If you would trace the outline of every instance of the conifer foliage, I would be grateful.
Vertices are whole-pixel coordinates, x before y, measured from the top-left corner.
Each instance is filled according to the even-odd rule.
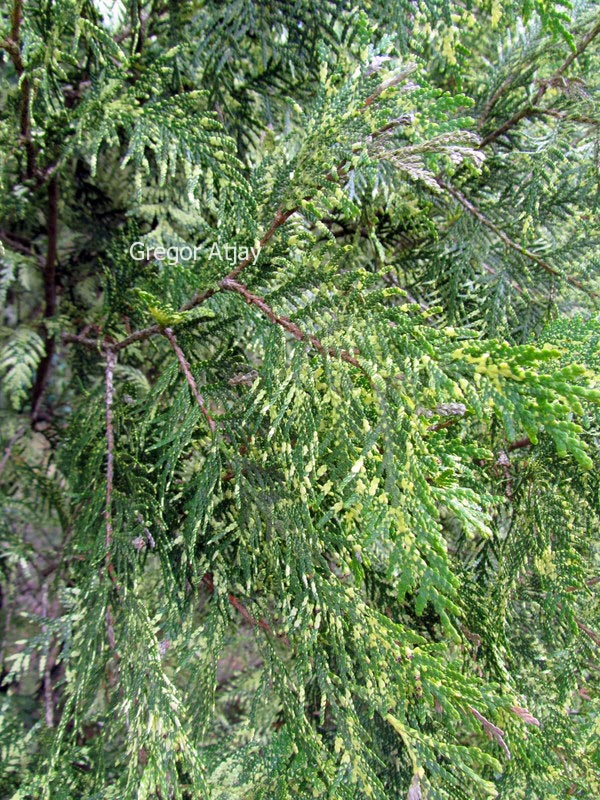
[[[0,797],[16,800],[126,799],[227,800],[442,800],[592,798],[600,796],[600,724],[598,720],[600,425],[599,233],[599,11],[595,1],[515,0],[343,2],[4,0],[0,8],[0,267],[1,493],[0,544]]]

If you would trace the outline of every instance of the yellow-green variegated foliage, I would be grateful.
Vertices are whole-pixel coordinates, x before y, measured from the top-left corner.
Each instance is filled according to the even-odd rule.
[[[390,2],[173,2],[65,0],[6,0],[0,8],[0,498],[0,798],[19,800],[553,800],[600,797],[600,724],[598,720],[600,395],[598,116],[599,29],[596,2],[501,0]]]

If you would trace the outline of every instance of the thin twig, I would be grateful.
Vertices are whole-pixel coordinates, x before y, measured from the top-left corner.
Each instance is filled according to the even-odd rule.
[[[161,325],[155,324],[146,328],[135,331],[122,340],[118,341],[114,346],[115,351],[119,351],[138,341],[144,341],[158,334],[162,333]]]
[[[471,214],[490,230],[509,248],[519,253],[538,265],[549,274],[564,279],[570,284],[594,298],[598,297],[597,293],[587,288],[577,279],[569,275],[564,275],[557,269],[548,264],[545,260],[510,238],[506,233],[490,220],[464,195],[458,190],[447,183],[439,176],[435,179],[439,186],[450,194]]]
[[[220,287],[225,290],[234,292],[242,296],[247,303],[256,307],[272,322],[279,325],[293,335],[297,340],[309,342],[320,354],[328,354],[335,358],[339,357],[344,361],[356,367],[361,368],[359,361],[346,351],[340,351],[324,346],[317,337],[304,332],[287,317],[277,315],[275,311],[268,305],[264,299],[254,294],[244,285],[230,278],[226,278],[219,282]]]
[[[54,728],[54,701],[51,677],[51,669],[49,665],[50,648],[49,645],[45,655],[44,671],[43,674],[43,688],[45,707],[45,720],[48,728]],[[48,616],[48,580],[43,584],[42,595],[42,602],[41,615],[45,620]],[[42,628],[43,635],[47,635],[47,625],[43,623]]]
[[[13,446],[25,432],[27,428],[20,428],[9,440],[6,445],[2,458],[0,461],[0,475],[2,474],[9,459],[11,455]]]
[[[296,207],[286,210],[280,207],[276,212],[270,226],[259,242],[260,250],[270,240],[275,233],[298,209]],[[254,256],[251,252],[247,257],[240,262],[226,277],[226,279],[235,279],[244,268],[254,261]]]
[[[245,620],[255,627],[259,627],[268,632],[272,632],[271,626],[263,619],[254,617],[237,597],[231,593],[228,593],[228,601],[241,615]],[[207,587],[211,594],[214,594],[215,588],[212,573],[206,573],[202,579],[202,583]]]
[[[107,460],[106,465],[106,486],[104,515],[105,519],[105,558],[104,565],[107,573],[119,597],[120,597],[120,588],[112,560],[112,547],[114,531],[113,527],[112,504],[112,498],[114,483],[114,453],[115,445],[113,412],[114,390],[114,373],[117,362],[117,353],[112,349],[107,347],[106,352],[105,381],[105,407]],[[117,648],[110,599],[106,605],[105,619],[108,643],[118,665],[120,658]],[[109,683],[114,686],[118,679],[118,667],[109,673]]]
[[[414,63],[409,63],[398,72],[392,75],[380,84],[377,87],[373,93],[365,99],[361,110],[364,110],[370,106],[383,92],[392,87],[397,85],[410,75],[417,69],[417,65]]]
[[[507,759],[511,759],[511,753],[504,739],[505,732],[491,722],[476,709],[470,706],[469,705],[469,710],[473,715],[482,725],[489,738],[495,740],[501,747],[506,755]]]
[[[584,633],[594,642],[596,646],[600,646],[600,637],[597,633],[582,622],[579,619],[575,618],[575,623],[580,630]]]
[[[72,334],[64,332],[61,335],[61,341],[66,344],[79,344],[89,349],[100,351],[108,349],[113,349],[116,353],[117,347],[107,348],[106,344],[98,340],[92,339],[81,334]]]
[[[171,328],[167,328],[163,330],[166,338],[167,338],[176,354],[178,361],[192,393],[197,403],[209,426],[210,430],[214,433],[216,426],[214,421],[206,407],[203,399],[198,390],[190,365],[177,341],[174,333]]]
[[[489,99],[483,107],[480,118],[478,122],[478,129],[481,130],[485,123],[492,109],[497,102],[509,89],[515,77],[514,73],[510,73],[507,77]]]
[[[31,85],[28,77],[24,75],[24,67],[20,50],[21,26],[23,15],[22,0],[14,0],[11,15],[11,30],[10,37],[2,41],[1,45],[9,53],[16,72],[20,80],[21,94],[20,135],[25,147],[26,159],[26,178],[32,178],[36,171],[36,159],[34,146],[31,133],[31,113],[30,109],[31,99]]]
[[[117,361],[117,356],[113,349],[107,349],[106,354],[105,381],[105,413],[107,458],[106,463],[106,486],[104,515],[105,519],[105,567],[113,584],[118,589],[117,579],[112,562],[112,545],[114,532],[113,528],[112,505],[112,499],[114,483],[114,451],[115,447],[113,413],[114,387],[114,372]]]
[[[43,274],[44,288],[44,319],[48,320],[55,315],[57,300],[56,267],[58,245],[58,205],[59,193],[57,176],[53,176],[48,185],[47,235],[48,239],[46,258]],[[43,400],[45,391],[50,375],[55,347],[55,338],[49,331],[47,325],[44,325],[44,338],[45,354],[38,366],[32,394],[31,416],[33,424],[37,420]]]
[[[508,120],[491,133],[484,137],[480,144],[480,149],[493,142],[505,133],[513,128],[524,118],[529,115],[532,111],[539,103],[541,99],[546,93],[566,71],[576,58],[580,56],[594,39],[600,32],[600,22],[598,22],[581,40],[575,51],[571,52],[560,67],[555,71],[549,79],[541,81],[537,91],[531,103],[521,109],[517,112]]]

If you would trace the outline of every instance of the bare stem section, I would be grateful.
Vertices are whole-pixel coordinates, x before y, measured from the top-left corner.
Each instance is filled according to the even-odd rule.
[[[205,418],[211,431],[214,432],[216,428],[214,421],[206,407],[203,397],[198,390],[196,382],[192,373],[190,365],[177,341],[174,333],[171,328],[166,328],[163,333],[170,343],[177,357],[181,370],[185,377],[194,398]]]

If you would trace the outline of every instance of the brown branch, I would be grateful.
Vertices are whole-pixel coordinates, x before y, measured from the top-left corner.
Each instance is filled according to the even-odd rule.
[[[482,139],[478,148],[482,148],[494,141],[500,136],[515,126],[524,118],[528,116],[531,110],[531,106],[527,106],[523,108],[496,130]],[[536,94],[535,102],[537,103],[539,99]]]
[[[106,463],[106,484],[104,517],[105,521],[105,567],[114,586],[119,589],[112,561],[113,524],[112,509],[112,499],[114,483],[114,450],[115,446],[113,414],[114,386],[114,372],[117,361],[116,353],[109,347],[106,351],[105,384],[105,413],[107,458]]]
[[[2,458],[0,461],[0,475],[2,474],[8,461],[10,458],[12,452],[12,448],[25,432],[27,428],[20,428],[9,440],[6,445]]]
[[[278,229],[297,211],[297,207],[285,210],[280,207],[276,212],[267,230],[258,243],[261,250],[270,240]],[[124,339],[115,344],[115,349],[120,350],[137,341],[143,341],[159,333],[163,333],[162,329],[158,324],[134,332]],[[216,293],[218,289],[209,289],[195,295],[180,307],[179,314],[188,311],[202,304]],[[247,258],[241,260],[222,280],[233,279],[255,259],[251,253]]]
[[[260,618],[256,619],[247,609],[236,596],[231,593],[228,593],[228,601],[241,615],[245,620],[255,627],[259,627],[268,632],[272,632],[271,626],[264,620]],[[212,573],[207,573],[202,577],[202,582],[213,595],[215,589]]]
[[[290,333],[298,340],[309,342],[320,354],[327,354],[335,358],[339,357],[344,361],[356,367],[361,368],[359,361],[346,351],[337,351],[333,348],[329,348],[323,345],[318,338],[303,331],[287,317],[277,315],[264,299],[254,294],[244,285],[230,278],[225,278],[218,283],[223,290],[234,292],[242,296],[247,303],[256,307],[272,322],[279,325]]]
[[[39,265],[42,266],[45,264],[45,258],[34,251],[29,240],[14,233],[0,228],[0,238],[10,249],[32,258],[36,259]]]
[[[450,194],[473,216],[496,235],[507,247],[519,253],[538,265],[549,274],[564,279],[571,285],[586,293],[593,298],[598,298],[598,294],[587,288],[577,279],[569,275],[564,275],[557,269],[548,264],[545,260],[510,238],[506,233],[490,220],[464,195],[446,182],[439,176],[435,179],[439,186]]]
[[[527,436],[523,438],[515,441],[509,444],[506,449],[507,452],[511,452],[515,450],[532,446],[533,443],[531,441]]]
[[[584,115],[571,114],[550,108],[532,108],[530,112],[531,116],[550,116],[560,120],[582,124],[596,126],[600,125],[600,120],[596,118]]]
[[[31,133],[31,118],[30,114],[31,94],[31,85],[28,77],[24,76],[24,66],[20,50],[20,41],[22,17],[22,0],[15,0],[11,12],[11,30],[10,37],[0,43],[9,54],[20,82],[21,92],[20,133],[21,139],[25,147],[26,159],[26,178],[32,178],[36,171],[36,163],[35,150]]]
[[[541,81],[537,91],[531,103],[524,107],[514,114],[511,118],[485,137],[480,144],[480,149],[493,142],[505,133],[513,128],[524,118],[529,115],[538,104],[545,94],[565,72],[573,62],[577,58],[583,53],[588,46],[600,32],[600,22],[598,22],[581,40],[575,51],[571,52],[560,67],[548,79]]]
[[[162,333],[162,329],[160,325],[156,324],[146,328],[135,331],[124,339],[117,342],[113,347],[114,351],[119,351],[138,341],[143,341],[155,335]]]
[[[600,646],[600,636],[593,630],[579,620],[580,619],[575,618],[575,623],[580,630],[584,633],[594,642],[596,646]]]
[[[48,245],[46,263],[44,278],[44,289],[46,308],[46,316],[49,317],[53,316],[56,308],[56,268],[57,252],[58,230],[58,208],[59,190],[57,177],[53,176],[48,185]]]
[[[364,110],[370,106],[383,92],[392,87],[397,85],[410,75],[417,69],[417,65],[413,63],[410,63],[399,72],[394,74],[378,85],[374,92],[365,99],[361,110]]]
[[[107,349],[107,345],[101,341],[92,339],[81,334],[72,334],[64,332],[61,335],[61,341],[66,344],[79,344],[89,349],[99,351],[103,351]],[[115,346],[111,348],[115,351],[119,348]]]
[[[491,722],[473,707],[469,707],[469,710],[473,715],[482,725],[486,733],[490,739],[494,739],[501,747],[505,754],[507,759],[511,759],[511,753],[504,739],[505,732]]]
[[[270,226],[259,242],[260,250],[268,242],[279,228],[297,211],[297,206],[291,209],[285,210],[280,207],[276,212]],[[244,268],[254,261],[254,254],[249,254],[247,258],[242,260],[226,277],[226,279],[235,279]]]
[[[51,675],[50,658],[50,646],[45,654],[45,662],[43,674],[43,689],[45,709],[45,717],[46,725],[49,729],[54,727],[54,698]],[[48,616],[48,580],[43,584],[42,597],[42,602],[41,615],[45,620]],[[43,623],[42,628],[43,635],[47,635],[47,625]]]
[[[20,40],[20,29],[22,17],[22,0],[15,0],[13,6],[11,13],[11,40],[16,43]]]
[[[515,76],[512,72],[491,96],[482,109],[481,116],[478,122],[478,129],[481,130],[492,109],[497,102],[509,89],[515,77]]]
[[[146,328],[135,331],[123,339],[111,345],[111,349],[118,351],[126,348],[133,343],[144,341],[158,334],[164,334],[163,328],[157,323]],[[259,243],[261,249],[273,236],[278,229],[297,211],[297,207],[286,210],[279,208],[276,212],[268,228]],[[218,288],[211,288],[195,295],[180,307],[178,312],[182,313],[190,310],[202,304],[208,299],[218,292]],[[90,349],[104,348],[106,346],[81,335],[62,333],[62,342],[79,344]],[[225,280],[234,279],[246,267],[253,261],[253,256],[249,255],[246,259],[241,260],[225,277],[221,283]]]
[[[429,431],[436,432],[447,428],[453,425],[460,420],[460,417],[455,417],[442,422],[431,425],[426,429]]]
[[[48,185],[48,198],[47,227],[48,239],[46,259],[43,272],[44,288],[44,319],[48,320],[55,315],[57,297],[56,274],[57,247],[58,237],[58,179],[54,175]],[[49,333],[48,326],[44,324],[44,338],[45,354],[38,366],[32,394],[31,415],[32,425],[38,420],[45,391],[50,375],[55,346],[55,337]]]
[[[104,570],[109,577],[118,597],[121,598],[121,591],[114,566],[112,562],[112,547],[114,534],[112,508],[113,504],[114,472],[114,458],[115,442],[113,413],[114,391],[114,373],[117,362],[117,356],[115,351],[106,344],[105,385],[105,403],[106,469],[105,473],[106,479],[105,502],[104,516],[105,520],[105,552],[103,568],[100,572],[101,578]],[[117,664],[121,658],[117,649],[110,598],[106,605],[105,622],[108,643]],[[118,666],[114,670],[109,667],[108,679],[111,686],[118,682]]]
[[[209,426],[210,430],[214,433],[216,426],[214,421],[206,407],[203,398],[199,392],[189,363],[186,359],[184,354],[181,348],[178,344],[174,333],[171,328],[165,328],[163,332],[170,343],[176,355],[185,378],[196,401]]]

